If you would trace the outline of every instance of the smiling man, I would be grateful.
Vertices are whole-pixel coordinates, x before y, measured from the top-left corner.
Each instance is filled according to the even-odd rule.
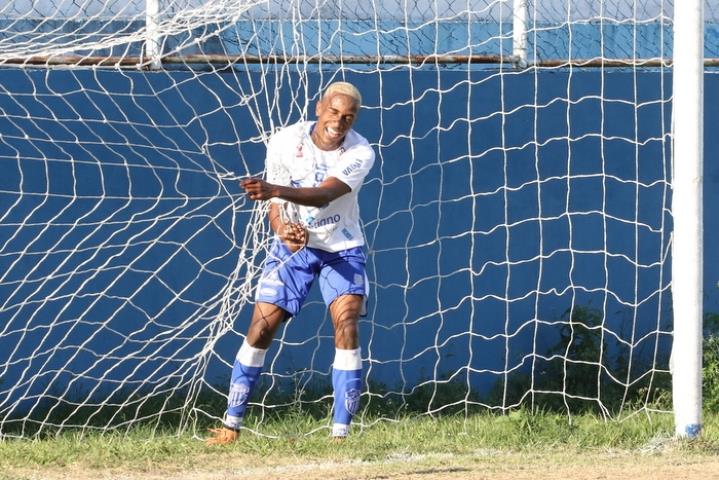
[[[353,85],[345,82],[335,82],[326,89],[316,108],[317,121],[296,123],[275,133],[269,141],[266,160],[267,181],[253,177],[242,181],[241,186],[251,200],[270,200],[269,221],[275,235],[257,289],[255,307],[248,332],[234,362],[228,399],[228,406],[223,426],[213,430],[207,444],[226,444],[237,440],[251,392],[260,376],[266,353],[277,329],[282,323],[299,312],[315,279],[319,279],[322,296],[329,309],[335,331],[335,353],[332,375],[334,394],[333,438],[347,437],[351,420],[358,407],[362,386],[358,323],[368,293],[365,267],[364,238],[359,218],[358,193],[374,161],[375,155],[367,140],[352,129],[361,105],[361,95]]]

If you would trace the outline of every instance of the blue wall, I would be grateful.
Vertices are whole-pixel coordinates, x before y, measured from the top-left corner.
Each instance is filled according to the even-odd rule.
[[[372,280],[370,315],[360,325],[369,378],[407,393],[424,380],[459,379],[485,394],[509,368],[527,371],[557,340],[557,324],[570,308],[587,307],[600,313],[611,347],[639,358],[633,379],[652,368],[665,369],[672,322],[668,252],[670,232],[669,144],[671,75],[656,71],[467,71],[451,69],[346,74],[364,94],[365,106],[356,126],[377,148],[378,160],[361,193]],[[105,392],[153,387],[162,392],[223,380],[249,320],[252,305],[242,302],[239,287],[252,266],[237,267],[252,206],[244,200],[235,177],[263,172],[262,130],[299,119],[307,107],[304,91],[315,93],[333,74],[321,71],[302,76],[289,72],[164,73],[5,69],[0,72],[0,326],[0,410],[7,415],[34,408],[41,396],[70,397],[82,391],[100,402]],[[280,334],[267,369],[281,383],[326,382],[333,351],[331,327],[316,291],[306,309]],[[706,311],[719,311],[715,249],[719,224],[712,207],[719,201],[717,147],[711,136],[717,110],[706,108],[705,179]],[[706,105],[717,105],[719,91],[716,74],[706,74]],[[230,285],[229,304],[243,307],[223,316],[221,293]],[[658,364],[648,362],[658,352]]]

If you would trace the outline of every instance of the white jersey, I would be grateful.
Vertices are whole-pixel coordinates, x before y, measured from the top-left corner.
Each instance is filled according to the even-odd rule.
[[[291,221],[303,224],[309,233],[307,246],[333,252],[365,245],[359,216],[358,195],[364,180],[374,163],[375,154],[366,139],[353,130],[349,130],[341,147],[333,151],[324,151],[316,147],[309,135],[316,122],[298,122],[275,133],[269,140],[266,161],[267,181],[272,184],[294,187],[317,187],[328,177],[335,177],[350,187],[351,191],[321,207],[302,206],[273,197],[272,202],[279,203]]]

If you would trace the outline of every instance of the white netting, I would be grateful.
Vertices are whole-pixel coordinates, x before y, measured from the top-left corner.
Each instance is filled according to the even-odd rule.
[[[590,407],[611,415],[655,406],[656,387],[666,383],[671,335],[667,259],[669,249],[670,81],[663,61],[671,56],[672,1],[526,1],[525,35],[516,36],[515,8],[524,2],[500,1],[162,1],[148,23],[147,2],[14,1],[0,9],[0,334],[0,434],[23,436],[51,428],[114,428],[167,420],[180,427],[221,417],[231,363],[248,324],[256,281],[269,240],[264,208],[244,200],[237,179],[263,172],[264,144],[274,128],[312,116],[319,91],[333,80],[346,79],[359,86],[365,101],[356,129],[368,138],[377,152],[377,162],[360,195],[368,248],[372,303],[360,326],[367,383],[359,423],[408,411],[422,413],[511,408],[520,404],[574,410]],[[329,404],[328,385],[334,346],[324,306],[316,294],[273,342],[252,413]],[[526,59],[516,58],[516,37],[526,40]],[[624,69],[601,68],[609,60],[626,60]],[[162,46],[159,55],[145,48],[146,42]],[[716,5],[711,1],[706,16],[711,22]],[[576,62],[595,61],[589,69],[578,68]]]

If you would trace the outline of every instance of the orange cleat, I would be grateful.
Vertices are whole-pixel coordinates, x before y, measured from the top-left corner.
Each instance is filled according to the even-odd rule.
[[[227,445],[232,443],[239,439],[240,431],[228,428],[223,426],[224,427],[210,429],[211,436],[205,440],[205,444],[209,446],[212,445]]]

